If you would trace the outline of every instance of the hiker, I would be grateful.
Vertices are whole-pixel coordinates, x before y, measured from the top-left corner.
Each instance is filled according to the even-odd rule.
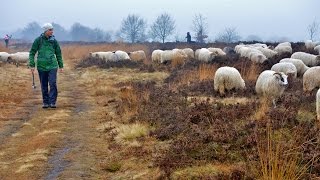
[[[7,33],[4,38],[6,48],[8,48],[9,43],[9,39],[13,36],[11,35],[10,37]]]
[[[191,36],[189,32],[187,32],[187,36],[186,36],[188,44],[189,43],[191,43]]]
[[[63,61],[60,47],[58,42],[53,34],[53,27],[51,23],[45,23],[42,28],[43,28],[43,33],[38,37],[34,41],[31,48],[29,58],[29,66],[31,69],[32,74],[35,69],[35,63],[34,58],[36,53],[38,52],[37,61],[37,70],[38,70],[41,87],[43,102],[42,108],[46,109],[47,108],[56,108],[56,104],[58,92],[56,83],[57,77],[57,71],[59,67],[59,72],[63,73]],[[48,91],[48,83],[50,87],[50,91]]]

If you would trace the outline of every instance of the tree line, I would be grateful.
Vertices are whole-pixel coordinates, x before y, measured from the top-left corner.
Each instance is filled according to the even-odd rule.
[[[124,41],[132,43],[151,41],[154,42],[161,42],[163,43],[167,41],[174,35],[176,27],[175,21],[173,17],[167,13],[161,13],[156,19],[148,28],[147,21],[139,15],[134,14],[130,14],[122,20],[120,27],[116,32],[103,30],[99,28],[91,28],[77,22],[73,24],[69,30],[67,30],[62,26],[56,23],[52,23],[54,27],[54,33],[57,38],[62,41],[74,41],[97,42],[103,42]],[[208,27],[207,18],[200,14],[195,14],[192,21],[191,31],[193,35],[193,42],[203,43],[207,41],[208,35]],[[14,35],[26,40],[32,40],[42,33],[42,27],[36,22],[31,22],[25,27]],[[237,42],[242,39],[235,27],[227,27],[215,36],[215,42],[223,42],[228,43]],[[308,26],[307,31],[309,36],[313,41],[318,34],[319,28],[319,23],[315,20]],[[244,40],[249,41],[262,41],[262,39],[255,35],[250,35]],[[175,41],[186,41],[184,36],[176,36]]]

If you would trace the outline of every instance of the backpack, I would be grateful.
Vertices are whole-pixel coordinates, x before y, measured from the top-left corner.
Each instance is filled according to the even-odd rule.
[[[55,50],[57,46],[57,42],[55,38],[53,37],[55,36],[51,36],[49,39],[50,44],[54,46],[53,47]],[[40,42],[38,47],[38,51],[42,46],[43,42],[43,37],[42,36],[44,35],[40,35],[39,38],[40,38]]]

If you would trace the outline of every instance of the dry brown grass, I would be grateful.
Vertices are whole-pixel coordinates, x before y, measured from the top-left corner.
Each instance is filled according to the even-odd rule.
[[[182,169],[176,171],[172,173],[171,178],[174,179],[218,179],[224,176],[225,177],[230,177],[231,172],[239,168],[235,165],[221,164],[205,164],[207,165],[199,166],[195,166],[189,167]]]
[[[116,128],[117,134],[117,135],[115,138],[116,142],[120,144],[124,144],[139,145],[139,144],[136,140],[137,138],[147,136],[149,133],[149,129],[147,125],[139,123],[136,123],[132,124],[128,124],[120,125],[120,126]]]
[[[199,80],[201,81],[206,80],[212,80],[214,79],[214,75],[216,71],[218,68],[216,64],[212,65],[208,64],[201,64],[199,67],[198,72],[199,76]]]
[[[245,62],[240,69],[239,68],[240,74],[241,74],[243,79],[249,81],[253,81],[254,83],[257,79],[261,71],[260,67],[256,64],[252,63],[252,64],[248,66]]]
[[[260,101],[259,107],[257,109],[253,116],[254,116],[253,119],[260,120],[261,120],[265,119],[266,115],[266,113],[269,111],[270,107],[270,101],[269,101],[265,98],[261,98]]]
[[[4,46],[1,44],[0,45],[0,52],[9,52],[9,49]]]
[[[138,107],[138,99],[137,92],[131,87],[125,87],[120,90],[120,97],[123,103],[126,112],[130,112],[137,113]]]
[[[259,137],[258,144],[257,149],[258,147],[258,152],[260,161],[261,169],[261,179],[266,180],[296,180],[300,179],[306,173],[308,169],[309,164],[302,164],[302,160],[300,159],[301,153],[299,148],[294,147],[294,144],[291,144],[280,138],[276,136],[275,131],[274,133],[271,126],[269,122],[266,128],[266,132],[265,137]]]
[[[24,100],[28,98],[28,94],[30,94],[32,90],[31,85],[31,73],[26,69],[22,67],[18,68],[12,65],[8,64],[7,64],[2,67],[0,67],[0,80],[0,119],[3,118],[7,118],[14,114],[17,109],[17,105],[21,103]],[[25,80],[30,78],[30,81]]]

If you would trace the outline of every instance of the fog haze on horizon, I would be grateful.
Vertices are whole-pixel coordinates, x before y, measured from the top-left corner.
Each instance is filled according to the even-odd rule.
[[[271,0],[267,1],[259,0],[199,0],[195,1],[187,0],[183,1],[175,0],[148,1],[144,0],[123,0],[113,1],[93,0],[89,1],[79,0],[58,0],[52,1],[30,0],[26,1],[18,0],[2,1],[2,7],[7,7],[1,9],[0,14],[1,25],[0,29],[1,37],[5,33],[11,33],[19,28],[23,28],[29,23],[35,21],[41,25],[46,22],[54,22],[59,24],[69,30],[72,25],[77,22],[89,27],[93,28],[97,27],[107,31],[111,30],[115,32],[120,28],[121,21],[129,14],[136,14],[147,20],[148,28],[159,15],[165,12],[171,15],[175,19],[176,25],[176,31],[173,36],[178,35],[183,38],[189,30],[194,36],[192,29],[192,22],[194,15],[200,13],[207,18],[208,28],[208,40],[214,40],[219,32],[223,31],[225,27],[236,27],[239,34],[244,39],[249,35],[256,35],[265,40],[276,37],[286,37],[293,41],[299,41],[308,39],[307,26],[315,20],[320,21],[320,12],[316,9],[320,7],[320,0]],[[320,33],[316,38],[320,41]]]

